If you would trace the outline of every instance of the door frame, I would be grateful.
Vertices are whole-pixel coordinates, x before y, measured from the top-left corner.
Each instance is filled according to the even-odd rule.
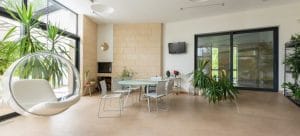
[[[199,34],[195,34],[194,39],[194,72],[197,68],[197,57],[198,51],[197,46],[198,42],[198,38],[203,37],[213,36],[228,35],[230,36],[230,80],[233,81],[233,56],[233,36],[236,34],[251,33],[256,32],[273,31],[273,88],[265,88],[245,87],[237,87],[238,89],[243,90],[263,91],[276,92],[278,92],[279,84],[278,86],[279,80],[278,76],[279,74],[279,67],[278,69],[279,63],[279,56],[278,52],[279,44],[279,27],[277,26],[273,26],[275,27],[256,28],[252,29],[239,30],[227,31],[223,32],[207,33]]]

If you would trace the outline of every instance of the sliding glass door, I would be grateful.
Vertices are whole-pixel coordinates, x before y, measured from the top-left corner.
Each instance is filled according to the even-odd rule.
[[[205,59],[210,61],[206,70],[206,71],[210,73],[212,77],[218,79],[220,74],[220,70],[226,70],[229,75],[230,71],[230,35],[215,35],[217,36],[212,35],[214,36],[209,36],[199,37],[198,41],[197,50],[197,60],[200,60]]]
[[[233,46],[236,51],[234,51],[235,63],[234,67],[233,67],[236,71],[237,76],[234,77],[233,80],[239,87],[243,87],[266,88],[273,88],[274,71],[273,64],[274,66],[273,49],[274,42],[273,35],[273,31],[265,31],[261,32],[243,33],[233,35]]]
[[[221,70],[226,70],[235,86],[239,87],[240,89],[259,90],[273,91],[277,91],[278,87],[278,45],[278,28],[273,27],[271,28],[257,29],[253,30],[237,31],[231,32],[210,34],[198,35],[195,36],[195,68],[196,70],[198,61],[202,59],[206,59],[210,61],[207,71],[210,72],[211,76],[218,78]]]

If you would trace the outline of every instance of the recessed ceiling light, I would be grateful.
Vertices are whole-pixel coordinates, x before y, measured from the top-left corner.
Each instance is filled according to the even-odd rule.
[[[93,4],[92,6],[91,4],[91,9],[95,12],[102,14],[112,14],[114,12],[114,8],[104,5],[100,4]]]

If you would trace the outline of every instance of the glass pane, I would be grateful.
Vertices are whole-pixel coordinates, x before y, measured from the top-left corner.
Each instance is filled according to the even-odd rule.
[[[76,34],[76,14],[73,13],[69,11],[62,8],[58,10],[52,12],[47,15],[42,16],[41,21],[47,23],[45,22],[49,22],[56,25],[57,26],[61,29],[65,31],[72,32],[70,33]]]
[[[68,58],[74,65],[75,63],[75,50],[76,40],[63,36],[59,36],[61,37],[57,40],[59,41],[55,43],[55,48],[59,54],[66,58]],[[63,76],[61,80],[63,84],[62,85],[62,86],[57,87],[53,87],[55,94],[58,98],[60,98],[64,96],[66,96],[70,93],[69,90],[72,90],[68,88],[73,86],[68,86],[72,80],[70,80],[69,76]],[[32,34],[38,41],[46,46],[50,49],[52,45],[52,44],[46,37],[46,31],[44,31],[40,29],[34,28],[36,29],[32,29]]]
[[[68,59],[75,64],[75,50],[76,40],[69,38],[65,36],[61,36],[58,38],[58,42],[55,43],[55,48],[60,54],[61,55]],[[46,46],[50,49],[52,44],[47,38],[46,33],[47,32],[40,29],[35,28],[33,29],[32,30],[32,34],[38,41]]]
[[[35,13],[39,12],[39,14],[44,14],[40,12],[43,11],[43,8],[46,13],[46,9],[48,6],[48,0],[30,0],[28,1],[31,5],[32,3],[32,5],[34,9]]]
[[[52,23],[52,24],[57,26],[61,29],[65,31],[67,31],[74,34],[78,34],[76,33],[77,27],[77,14],[74,13],[54,1],[50,0],[29,0],[29,2],[33,5],[34,9],[36,15],[41,15],[40,20],[41,22],[48,23]]]
[[[65,49],[68,54],[68,56],[64,55],[66,58],[69,57],[70,57],[70,61],[74,64],[75,64],[75,56],[76,50],[75,52],[76,48],[75,49],[76,45],[76,40],[66,37],[62,36],[59,43],[58,43],[60,47]]]
[[[20,26],[18,22],[5,18],[0,16],[0,44],[1,48],[6,45],[7,45],[11,42],[14,41],[20,37]],[[1,58],[2,56],[1,54],[0,59],[1,59],[0,70],[0,107],[0,116],[2,116],[9,113],[13,112],[10,108],[9,106],[4,103],[3,98],[4,93],[2,87],[2,77],[3,73],[8,66],[6,60]],[[15,31],[11,34],[10,38],[3,40],[3,39],[10,29],[14,28],[12,27],[16,27]]]
[[[211,75],[211,76],[216,78],[217,79],[219,78],[221,70],[225,70],[229,76],[230,74],[230,35],[222,35],[220,36],[214,36],[200,37],[198,38],[197,53],[197,61],[206,59],[210,61],[207,68],[207,73],[208,71]]]
[[[16,11],[15,6],[16,5],[21,5],[22,4],[22,0],[0,0],[0,7],[4,7],[13,11]]]
[[[234,56],[233,64],[233,68],[236,73],[234,75],[234,82],[240,87],[269,88],[273,88],[273,35],[273,31],[267,31],[263,32],[256,32],[250,33],[236,34],[233,36],[234,48],[233,56]]]

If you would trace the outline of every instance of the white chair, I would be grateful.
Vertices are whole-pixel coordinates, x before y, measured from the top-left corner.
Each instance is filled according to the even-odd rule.
[[[120,80],[121,82],[121,80],[117,78],[113,78],[112,82],[113,84],[112,92],[115,93],[120,93],[124,96],[126,97],[124,101],[124,104],[122,105],[126,106],[128,99],[128,98],[131,93],[132,92],[136,90],[139,90],[140,88],[141,87],[127,86],[123,86],[118,83]]]
[[[150,77],[150,80],[153,81],[161,81],[162,79],[162,77],[160,76],[156,76],[154,77]],[[148,88],[149,92],[154,92],[155,91],[156,85],[148,85]]]
[[[112,116],[101,116],[100,111],[101,113],[101,105],[103,100],[103,111],[104,113],[106,106],[105,108],[106,104],[106,100],[110,100],[111,101],[113,99],[118,99],[119,101],[119,109],[117,110],[107,110],[110,111],[119,111],[119,116],[120,118],[123,106],[123,98],[121,93],[117,93],[107,94],[107,86],[105,80],[101,80],[103,81],[100,81],[100,85],[101,89],[100,99],[98,113],[98,118],[109,117],[114,117]]]
[[[28,111],[30,113],[24,113],[24,115],[28,115],[33,114],[41,116],[46,115],[44,116],[54,115],[62,112],[69,108],[72,105],[79,101],[79,96],[75,96],[77,95],[71,97],[66,100],[59,101],[56,97],[48,81],[41,79],[28,80],[30,79],[26,80],[21,80],[15,81],[12,85],[12,91],[14,98],[15,99],[17,103],[21,104],[21,106],[17,106],[24,108],[24,111]],[[22,109],[17,110],[22,112]]]
[[[148,111],[151,112],[150,101],[150,99],[155,99],[156,103],[156,109],[158,112],[158,99],[160,99],[165,96],[166,96],[166,81],[158,81],[158,84],[156,86],[156,92],[154,92],[148,93],[148,92],[144,95],[147,97],[148,107]]]
[[[166,98],[168,102],[168,105],[172,103],[171,102],[168,97],[170,94],[174,93],[173,88],[174,90],[174,82],[175,82],[173,78],[169,78],[171,79],[168,79],[166,89]],[[168,109],[167,107],[166,109]]]
[[[78,71],[75,67],[69,60],[62,56],[48,52],[37,52],[24,56],[16,61],[5,71],[2,84],[3,84],[4,96],[5,94],[4,100],[10,107],[18,113],[22,115],[29,116],[49,116],[61,113],[79,101],[80,97],[80,79]],[[29,65],[33,67],[37,65],[30,63],[33,62],[40,62],[38,64],[48,64],[50,60],[54,60],[59,63],[59,71],[65,76],[61,76],[67,81],[67,85],[55,85],[50,81],[44,80],[46,74],[53,73],[53,71],[45,68],[43,72],[31,70],[25,72],[32,74],[31,72],[35,72],[34,76],[30,75],[22,77],[22,75],[24,71],[20,71],[20,69],[24,69],[24,66]],[[64,86],[69,86],[63,89],[65,91],[63,96],[59,96],[59,95],[54,88],[58,89],[60,87],[64,88]],[[53,86],[53,89],[50,84],[51,82]],[[50,63],[49,66],[53,66]]]
[[[182,87],[184,90],[188,90],[188,94],[191,95],[195,95],[195,93],[196,89],[194,88],[193,83],[194,73],[192,72],[186,74],[182,74],[181,78],[182,80]]]
[[[172,93],[173,93],[174,83],[174,79],[169,79],[167,83],[167,88],[166,95],[168,95]]]

